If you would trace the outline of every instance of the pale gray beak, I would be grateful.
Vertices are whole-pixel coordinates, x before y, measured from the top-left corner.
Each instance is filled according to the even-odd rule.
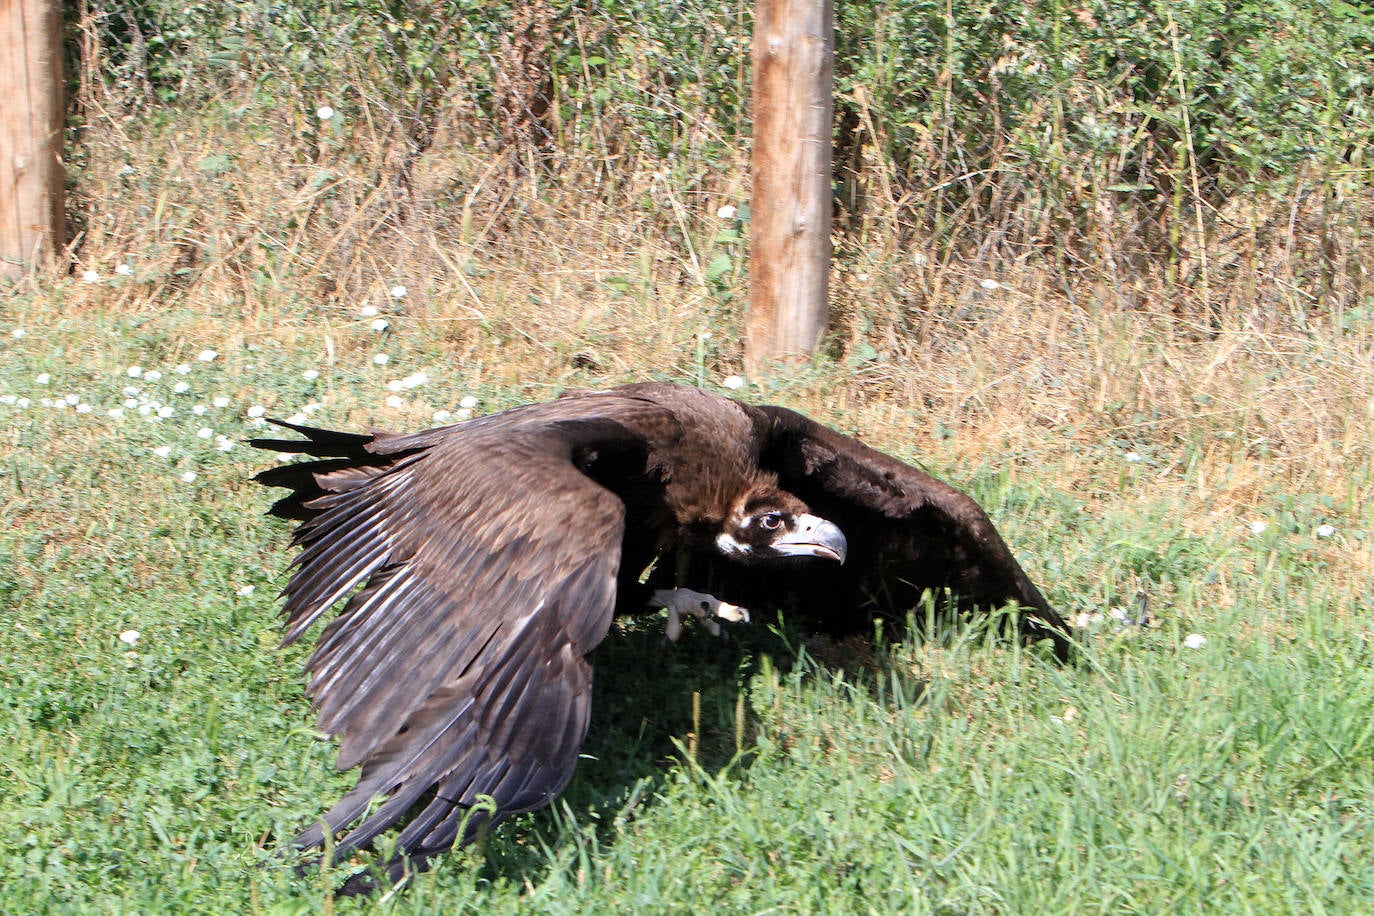
[[[812,556],[831,559],[843,564],[847,553],[847,540],[838,526],[818,516],[806,514],[794,517],[795,527],[781,535],[769,545],[780,556]]]

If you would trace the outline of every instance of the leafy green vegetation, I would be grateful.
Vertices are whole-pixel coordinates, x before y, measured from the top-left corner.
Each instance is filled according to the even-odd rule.
[[[74,24],[73,273],[36,274],[0,291],[0,833],[5,912],[808,912],[1017,913],[1365,912],[1374,902],[1374,671],[1367,662],[1374,637],[1374,298],[1368,285],[1371,19],[1359,4],[1174,2],[840,4],[835,308],[824,353],[765,378],[741,378],[740,309],[747,283],[747,4],[380,3],[372,0],[244,5],[129,0],[89,10]],[[309,645],[279,649],[274,595],[289,559],[286,528],[262,516],[272,497],[248,480],[271,459],[243,447],[266,414],[343,427],[419,428],[586,386],[669,377],[797,408],[945,477],[979,498],[1050,599],[1081,627],[1082,661],[1062,669],[974,621],[891,643],[824,641],[788,625],[735,627],[725,643],[694,630],[668,648],[656,617],[624,625],[599,650],[594,720],[578,775],[555,807],[514,821],[391,894],[363,902],[332,899],[339,872],[294,871],[277,850],[351,784],[313,723],[301,670]]]

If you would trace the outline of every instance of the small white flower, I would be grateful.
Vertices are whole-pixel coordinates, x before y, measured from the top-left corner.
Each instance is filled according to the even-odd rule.
[[[1206,644],[1206,638],[1200,634],[1194,633],[1190,633],[1185,638],[1183,642],[1184,646],[1190,649],[1198,649],[1202,647]]]
[[[711,331],[702,331],[697,334],[698,340],[702,342],[708,341],[711,337]]]
[[[382,353],[374,356],[372,362],[379,366],[386,365],[389,360],[389,355]]]
[[[188,471],[183,473],[180,477],[181,480],[186,483],[190,483],[195,481],[197,477],[196,471]]]
[[[402,380],[392,380],[387,382],[386,386],[389,391],[394,392],[398,392],[404,389],[404,385]]]
[[[153,407],[149,404],[138,404],[137,409],[139,414],[146,417],[151,415],[153,412]],[[127,405],[129,402],[125,401]]]
[[[1257,520],[1250,523],[1249,528],[1250,532],[1254,535],[1262,535],[1267,529],[1267,522],[1261,520]]]
[[[449,410],[440,410],[434,412],[432,419],[438,423],[445,423],[452,419],[452,414]]]
[[[727,204],[720,207],[716,213],[717,217],[723,220],[734,220],[738,212],[737,207]]]
[[[156,410],[157,416],[161,419],[168,419],[174,415],[174,409],[170,406],[162,406]]]
[[[333,118],[335,113],[332,107],[326,105],[318,108],[315,115],[322,121],[327,121]]]
[[[127,276],[131,275],[132,271],[130,267],[127,263],[121,263],[115,266],[115,273],[121,276]]]
[[[251,418],[261,418],[267,413],[266,408],[260,405],[253,405],[246,410],[247,416]]]
[[[100,281],[100,277],[97,271],[93,270],[88,270],[82,273],[83,280],[88,283],[96,283]]]
[[[128,629],[120,633],[118,637],[120,641],[132,646],[137,643],[141,637],[140,631],[132,629]]]
[[[312,402],[302,406],[300,409],[303,414],[307,416],[314,413],[321,408],[321,404]]]
[[[297,456],[297,453],[277,453],[276,460],[281,463],[287,463],[294,460]]]
[[[127,398],[135,398],[141,393],[142,389],[135,386],[125,386],[122,391],[122,394]]]
[[[178,381],[173,387],[173,392],[179,394],[189,391],[190,387],[189,383],[183,380],[184,381]]]
[[[17,403],[17,396],[13,395],[0,395],[0,404],[13,405]]]
[[[745,379],[737,375],[732,375],[725,378],[722,382],[723,386],[730,390],[737,390],[745,386]]]
[[[389,327],[389,322],[384,318],[377,318],[372,321],[370,326],[373,331],[386,331]]]
[[[50,374],[46,372],[42,372],[35,376],[34,383],[40,385],[48,385],[51,380]]]
[[[198,416],[203,416],[209,411],[205,404],[197,404],[192,407],[192,413]]]
[[[227,437],[223,436],[216,436],[216,449],[221,452],[226,452],[231,450],[235,447],[235,443]]]
[[[1130,451],[1126,453],[1125,458],[1126,462],[1131,463],[1138,463],[1142,460],[1142,456],[1138,453],[1134,451]]]
[[[286,422],[298,425],[304,424],[308,420],[308,416],[302,412],[298,412],[288,417]]]
[[[186,375],[191,372],[192,368],[189,364],[182,363],[176,366],[173,371],[180,375]]]
[[[376,317],[379,313],[379,309],[374,305],[363,305],[359,310],[359,316],[365,318]]]
[[[1315,535],[1319,538],[1328,538],[1332,536],[1336,533],[1336,528],[1329,524],[1322,524],[1315,529]]]
[[[308,369],[303,371],[302,376],[306,381],[315,381],[319,376],[319,372],[314,369]]]
[[[74,394],[68,394],[63,397],[63,399],[67,404],[73,406],[78,404],[80,400],[79,396]]]
[[[26,333],[26,330],[22,328],[16,328],[11,331],[11,336],[16,339],[24,337]]]
[[[123,416],[124,408],[118,407],[107,409],[107,416],[114,419],[117,419]]]
[[[14,405],[20,408],[26,408],[30,406],[30,399],[26,397],[18,397]]]
[[[84,403],[80,403],[76,405],[76,412],[80,414],[87,414],[92,412],[92,409],[91,405]]]
[[[154,448],[152,451],[155,456],[162,458],[166,458],[171,455],[172,449],[170,445],[163,445]]]
[[[212,399],[212,406],[221,409],[228,407],[230,403],[230,399],[225,396],[217,396]]]
[[[404,400],[398,395],[393,394],[386,398],[385,402],[388,407],[397,408],[404,406]]]
[[[138,378],[142,376],[144,370],[140,367],[136,365],[126,368],[126,375],[131,378]]]
[[[144,373],[143,378],[149,381],[156,381],[161,379],[162,373],[158,370],[149,370]]]
[[[406,298],[408,293],[407,288],[401,284],[396,284],[389,289],[389,294],[392,299],[399,300]]]
[[[207,440],[213,437],[214,431],[208,427],[203,427],[198,430],[196,436],[201,439]]]
[[[480,403],[478,398],[471,395],[469,395],[462,398],[459,403],[459,407],[463,409],[470,410],[475,409]]]
[[[986,278],[981,280],[979,285],[985,290],[992,291],[1001,288],[1001,285],[996,279]]]
[[[468,408],[461,408],[455,413],[455,418],[460,421],[465,421],[469,419],[473,416],[473,411]]]
[[[197,359],[202,362],[208,363],[213,361],[218,357],[218,353],[214,350],[208,348],[201,351],[197,354]]]
[[[236,594],[241,597],[245,597],[254,594],[255,586],[250,584],[241,587],[236,590]]]

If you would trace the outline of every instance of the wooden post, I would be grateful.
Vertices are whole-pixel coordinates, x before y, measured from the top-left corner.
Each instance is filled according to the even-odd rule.
[[[0,0],[0,277],[19,278],[38,264],[51,262],[65,246],[63,142],[62,28],[60,0]]]
[[[750,225],[750,285],[745,368],[752,374],[769,361],[812,352],[819,343],[827,322],[832,195],[831,191],[833,59],[833,0],[757,0],[753,48],[753,147],[751,167],[753,190]]]

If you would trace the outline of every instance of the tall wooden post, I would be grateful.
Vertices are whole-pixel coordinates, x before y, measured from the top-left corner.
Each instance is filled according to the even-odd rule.
[[[770,360],[813,352],[825,330],[828,308],[828,274],[830,257],[833,59],[833,0],[757,0],[753,48],[753,129],[749,312],[747,317],[746,370],[752,373]]]
[[[64,217],[64,170],[61,157],[63,136],[62,36],[61,0],[0,0],[0,277],[19,277],[39,263],[50,262],[66,245]]]

